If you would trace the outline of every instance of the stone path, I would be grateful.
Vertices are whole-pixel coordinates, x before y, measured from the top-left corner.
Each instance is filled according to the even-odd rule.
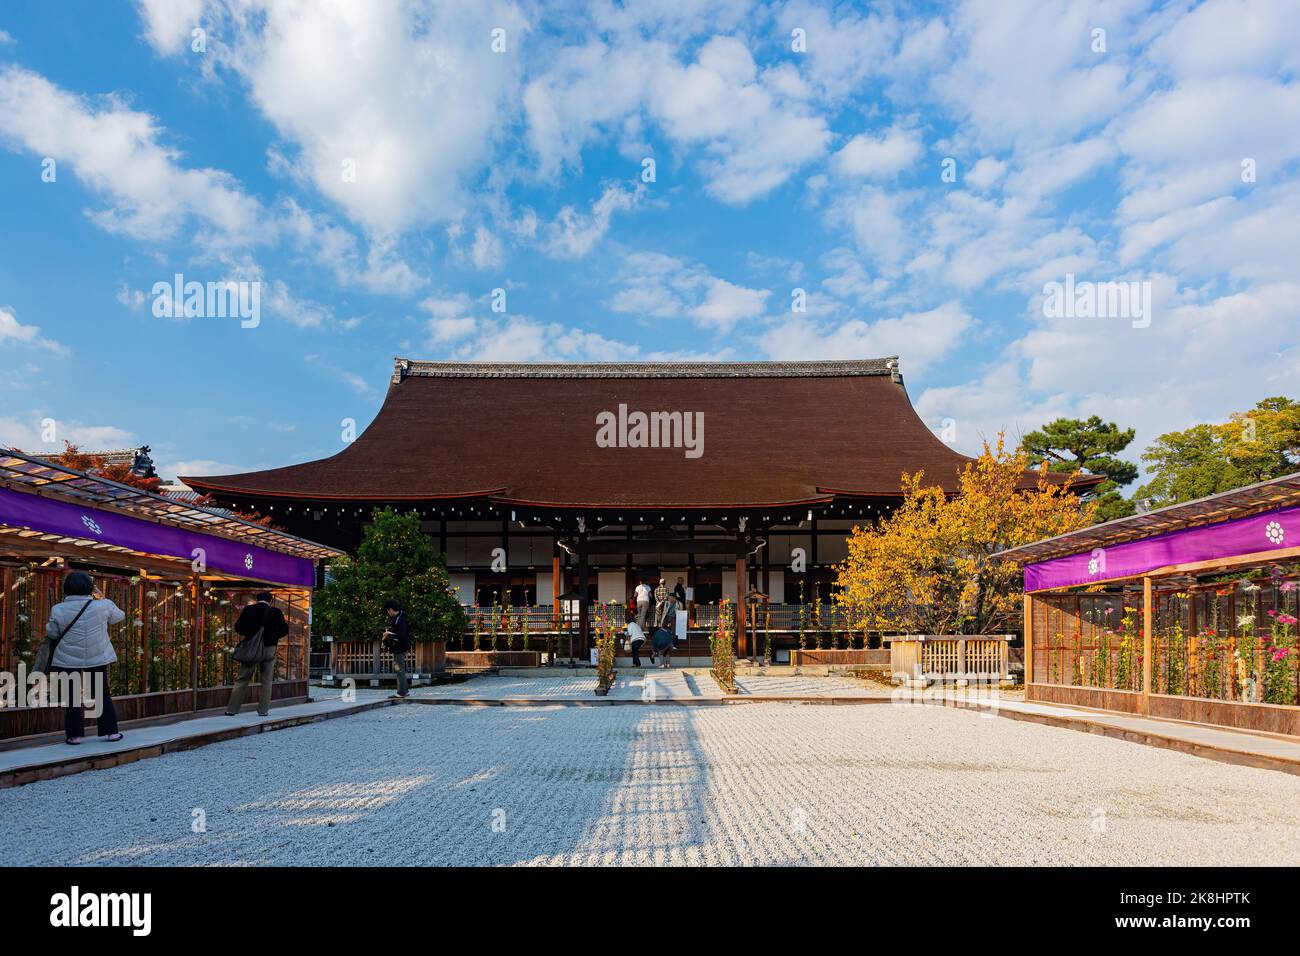
[[[353,865],[358,864],[803,864],[1300,865],[1300,777],[1215,762],[1124,741],[938,706],[810,706],[775,702],[737,707],[462,707],[396,706],[166,755],[116,768],[0,791],[0,838],[7,864]],[[57,821],[34,835],[34,820]]]

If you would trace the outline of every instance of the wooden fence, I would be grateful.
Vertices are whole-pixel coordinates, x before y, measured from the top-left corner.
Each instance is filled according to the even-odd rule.
[[[1297,651],[1296,625],[1286,622],[1300,617],[1296,587],[1266,578],[1258,581],[1190,586],[1183,590],[1159,590],[1152,594],[1151,693],[1247,703],[1300,704],[1300,655]],[[1145,666],[1142,591],[1112,594],[1046,594],[1033,597],[1034,683],[1142,692]]]
[[[941,681],[960,680],[983,682],[999,681],[1009,677],[1008,635],[908,635],[892,637],[890,643],[890,666],[894,673],[906,675],[910,678]]]
[[[109,668],[109,685],[121,721],[224,706],[239,666],[229,654],[239,639],[232,628],[239,612],[259,590],[271,590],[290,627],[290,634],[278,643],[274,700],[294,699],[306,696],[310,591],[258,586],[235,589],[183,580],[94,571],[95,583],[127,616],[108,630],[119,661]],[[60,601],[64,570],[14,562],[0,562],[0,666],[11,674],[30,667],[53,605]],[[58,708],[0,708],[0,739],[50,732],[63,726]]]
[[[1149,577],[1143,587],[1110,593],[1032,593],[1026,597],[1029,650],[1028,699],[1230,726],[1242,729],[1300,735],[1300,608],[1294,570],[1272,569],[1259,575],[1160,587]]]

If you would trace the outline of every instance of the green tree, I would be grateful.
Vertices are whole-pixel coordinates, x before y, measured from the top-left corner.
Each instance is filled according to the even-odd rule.
[[[442,640],[463,635],[466,625],[466,614],[450,586],[445,563],[431,539],[421,531],[418,515],[399,514],[388,508],[374,512],[373,523],[365,530],[356,558],[343,558],[331,563],[331,581],[315,595],[314,613],[320,632],[351,640],[379,637],[386,623],[383,604],[393,598],[405,609],[413,641]]]
[[[1219,425],[1201,423],[1184,430],[1163,435],[1143,453],[1142,460],[1147,463],[1150,479],[1135,492],[1135,498],[1148,500],[1153,508],[1192,500],[1235,488],[1250,483],[1245,473],[1229,460],[1224,433]]]
[[[1148,467],[1150,480],[1137,491],[1135,497],[1149,499],[1154,507],[1188,501],[1288,474],[1300,470],[1300,403],[1284,397],[1271,397],[1260,401],[1251,411],[1235,413],[1223,424],[1198,424],[1182,431],[1162,435],[1142,456]]]
[[[1119,489],[1137,479],[1139,468],[1134,464],[1117,457],[1132,441],[1136,432],[1132,429],[1121,429],[1114,422],[1106,422],[1094,415],[1085,420],[1059,418],[1022,437],[1022,446],[1035,467],[1045,461],[1052,470],[1071,472],[1080,470],[1087,474],[1104,475],[1106,479],[1082,495],[1083,500],[1098,502],[1094,520],[1099,522],[1133,514],[1135,503],[1124,498]]]
[[[1300,402],[1277,396],[1261,400],[1252,411],[1231,414],[1229,422],[1221,426],[1228,458],[1252,483],[1287,474],[1300,470]]]

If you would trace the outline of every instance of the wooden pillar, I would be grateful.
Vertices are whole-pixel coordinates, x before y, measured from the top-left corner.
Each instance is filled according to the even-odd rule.
[[[138,676],[138,693],[143,694],[149,691],[149,675],[152,664],[152,650],[149,638],[149,623],[145,608],[147,586],[144,571],[140,568],[139,581],[136,587],[136,604],[137,616],[141,622],[138,635],[142,652],[140,656],[141,664]]]
[[[190,588],[191,597],[190,620],[191,633],[190,638],[190,677],[192,697],[191,711],[198,711],[198,686],[199,680],[198,655],[202,628],[202,618],[201,603],[202,585],[199,575],[196,573],[191,575]],[[262,677],[259,672],[259,682]]]
[[[553,547],[552,568],[553,589],[552,587],[553,628],[558,631],[560,622],[560,610],[559,599],[562,592],[561,581],[562,570],[561,565],[561,558],[557,549]]]
[[[546,641],[548,665],[554,666],[556,662],[557,651],[562,620],[561,606],[559,602],[562,591],[561,583],[562,563],[558,546],[553,544],[552,569],[553,592],[552,597],[552,625]]]
[[[767,541],[762,551],[762,577],[761,588],[762,592],[770,597],[771,593],[770,582],[770,532],[766,536]]]
[[[1024,596],[1023,618],[1024,672],[1025,700],[1032,699],[1031,685],[1033,681],[1033,615],[1035,603],[1035,597],[1027,591]],[[1004,674],[1009,670],[1004,659]],[[1008,653],[1004,645],[1004,656]]]
[[[746,629],[747,609],[748,578],[745,554],[737,555],[736,571],[737,591],[736,614],[736,632],[738,644],[738,657],[743,658],[748,657],[748,637]]]
[[[1149,713],[1150,703],[1149,699],[1152,683],[1153,612],[1152,585],[1152,580],[1149,576],[1143,578],[1143,681],[1140,702],[1140,712],[1145,715]]]
[[[577,542],[579,561],[579,581],[577,590],[580,596],[579,609],[579,623],[576,641],[579,649],[576,653],[585,659],[589,659],[588,644],[589,618],[589,570],[586,537],[585,533],[580,535]]]

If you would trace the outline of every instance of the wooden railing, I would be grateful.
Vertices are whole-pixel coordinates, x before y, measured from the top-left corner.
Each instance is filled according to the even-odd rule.
[[[908,635],[893,637],[891,641],[891,667],[895,673],[905,674],[909,678],[931,680],[964,680],[987,681],[1000,680],[1009,676],[1008,643],[1010,635]]]
[[[574,627],[571,621],[566,629],[564,614],[557,614],[552,604],[526,607],[467,606],[467,634],[472,637],[477,629],[481,644],[486,650],[491,639],[492,627],[495,620],[498,647],[504,647],[512,636],[518,641],[526,626],[529,637],[563,632]],[[760,631],[767,627],[772,634],[799,634],[801,629],[808,634],[826,633],[843,634],[853,632],[848,616],[838,606],[828,603],[823,605],[805,604],[750,605],[750,612]],[[718,623],[718,604],[689,606],[689,625],[692,630],[714,631]],[[602,605],[602,611],[621,631],[628,621],[628,609],[620,605]]]
[[[393,654],[375,640],[331,641],[330,671],[334,677],[364,677],[371,678],[391,676],[394,672]],[[432,674],[441,670],[441,661],[445,656],[445,642],[421,642],[413,645],[406,657],[407,674]]]

